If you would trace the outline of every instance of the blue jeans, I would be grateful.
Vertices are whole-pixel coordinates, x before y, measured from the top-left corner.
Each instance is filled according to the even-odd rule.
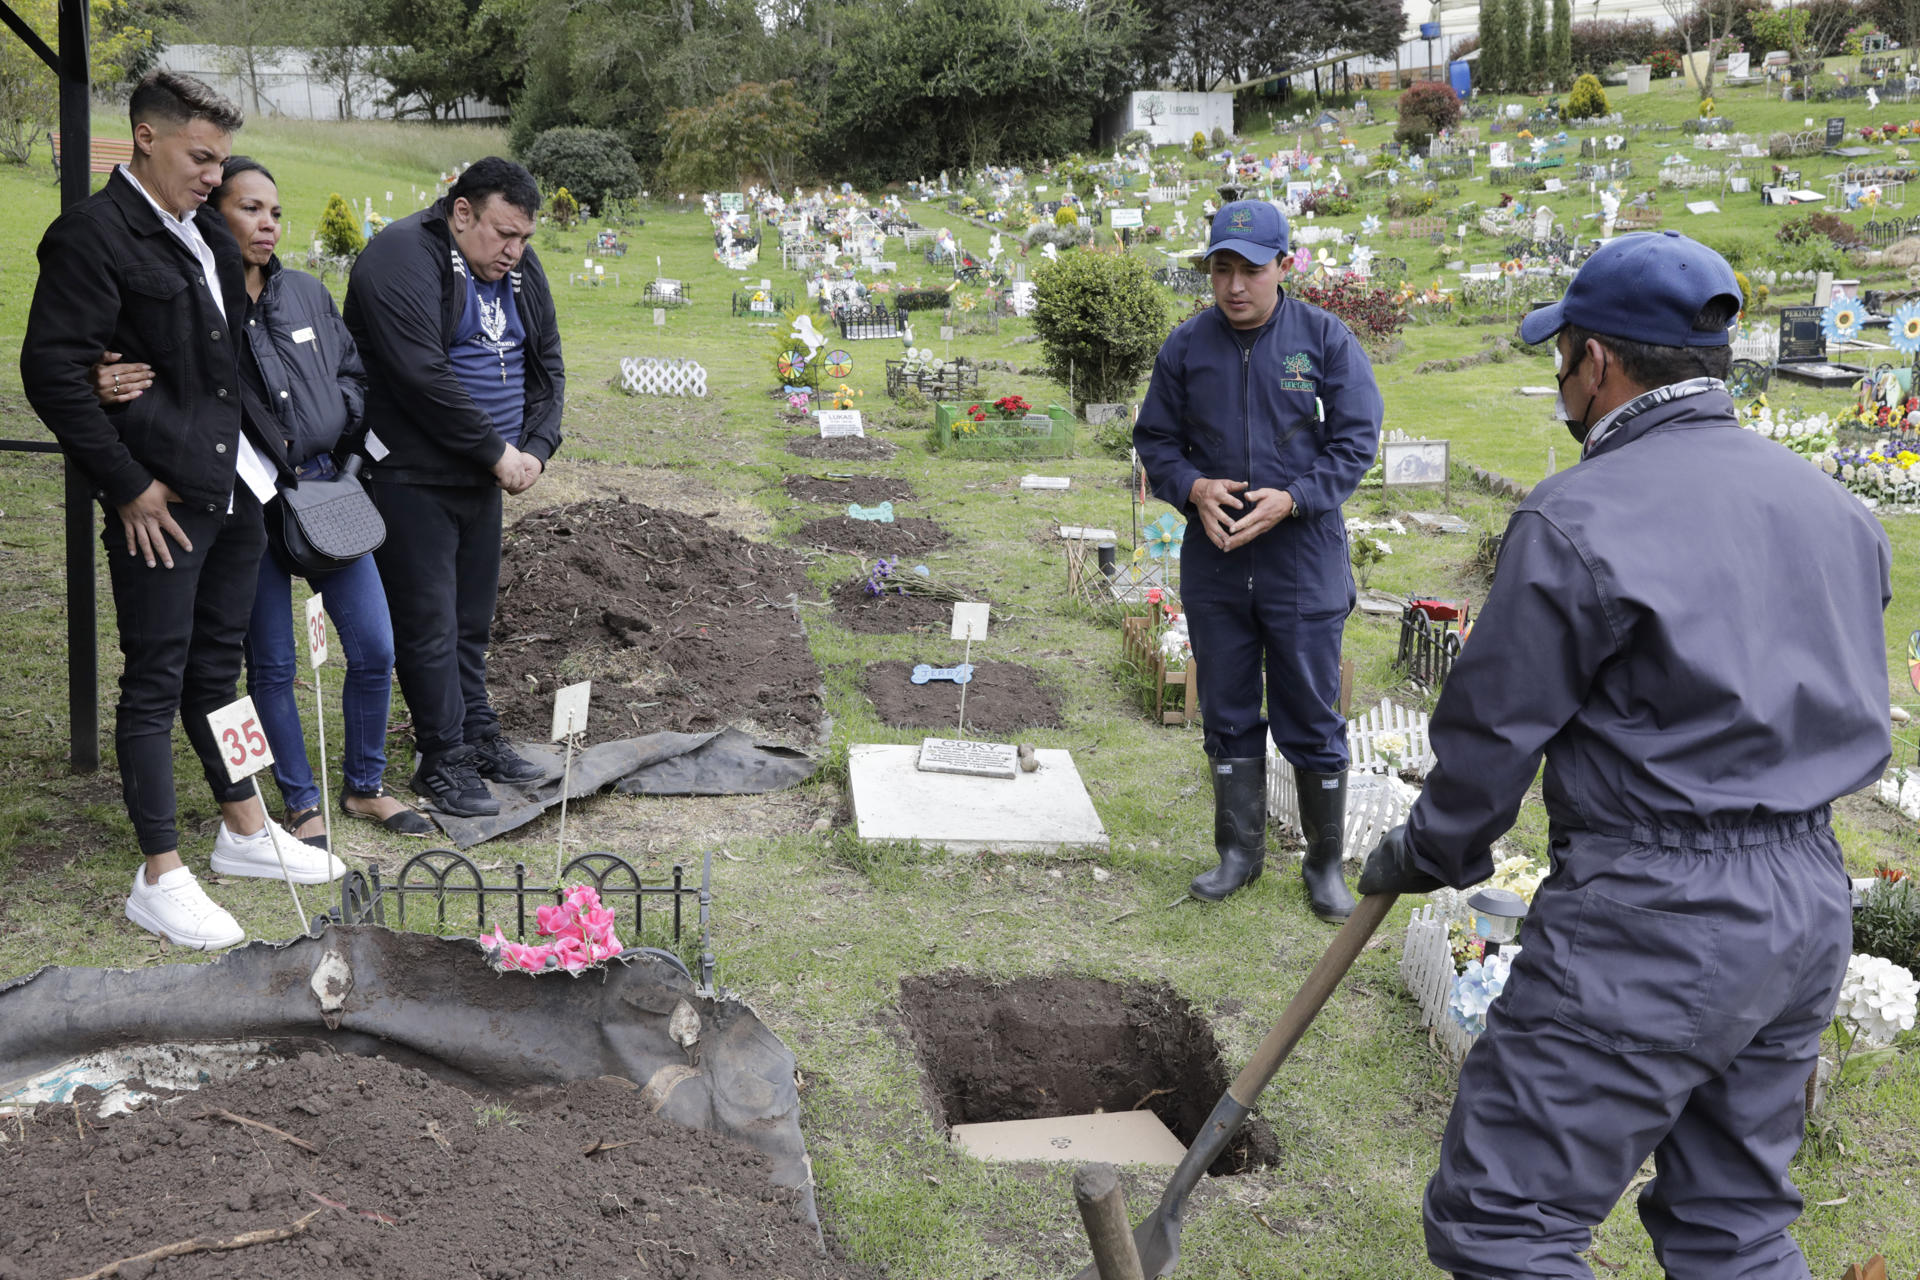
[[[354,791],[371,792],[380,787],[386,763],[384,745],[389,709],[394,653],[388,606],[374,558],[367,554],[343,570],[308,578],[309,585],[324,596],[324,607],[347,653],[338,734],[343,741],[345,782]],[[245,646],[248,685],[274,757],[272,771],[288,810],[298,811],[318,804],[321,797],[308,761],[302,721],[294,689],[295,674],[306,663],[307,645],[296,642],[290,576],[271,551],[261,557],[258,584]]]

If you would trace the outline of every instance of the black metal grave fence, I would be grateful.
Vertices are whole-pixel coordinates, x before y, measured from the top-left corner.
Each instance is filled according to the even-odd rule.
[[[376,860],[364,873],[356,869],[340,881],[340,902],[313,923],[376,924],[405,931],[411,904],[416,923],[430,916],[434,926],[448,925],[450,902],[457,904],[455,926],[465,927],[465,906],[471,905],[474,936],[485,935],[493,923],[525,941],[534,907],[560,904],[567,889],[583,884],[592,885],[606,908],[631,922],[624,949],[652,951],[685,968],[669,948],[646,944],[648,924],[666,918],[670,947],[681,943],[687,906],[696,907],[701,940],[699,984],[703,990],[712,990],[714,964],[710,938],[712,853],[704,855],[700,883],[687,884],[685,866],[674,864],[669,881],[648,883],[629,861],[611,852],[588,852],[569,859],[553,886],[529,884],[525,863],[514,863],[512,884],[489,884],[479,865],[453,849],[432,849],[409,858],[389,881]],[[490,903],[500,904],[489,920]]]
[[[1424,609],[1409,606],[1402,615],[1398,650],[1394,665],[1406,669],[1410,680],[1428,689],[1437,689],[1443,683],[1460,651],[1461,644],[1458,632],[1434,625]]]

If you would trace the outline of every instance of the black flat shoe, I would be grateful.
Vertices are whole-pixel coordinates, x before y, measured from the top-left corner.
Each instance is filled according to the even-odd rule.
[[[282,825],[288,832],[295,832],[308,821],[322,815],[322,808],[318,805],[312,805],[302,809],[288,812]],[[318,834],[298,838],[304,843],[322,850],[329,850],[329,837],[324,831]]]
[[[367,793],[349,788],[344,789],[340,798],[340,810],[348,816],[361,821],[377,823],[390,833],[403,836],[424,838],[433,835],[436,829],[430,820],[408,806],[384,819],[373,815],[353,811],[346,805],[349,799],[373,800],[389,796],[389,792],[382,785]]]

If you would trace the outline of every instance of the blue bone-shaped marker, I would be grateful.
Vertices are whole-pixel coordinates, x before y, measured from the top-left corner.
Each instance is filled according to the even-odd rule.
[[[917,685],[924,684],[932,680],[949,680],[957,684],[966,684],[971,681],[974,671],[973,664],[963,663],[950,668],[936,668],[923,663],[915,666],[910,680]]]
[[[889,499],[873,507],[862,507],[856,504],[849,504],[847,515],[851,518],[857,520],[887,523],[895,522],[892,503]]]

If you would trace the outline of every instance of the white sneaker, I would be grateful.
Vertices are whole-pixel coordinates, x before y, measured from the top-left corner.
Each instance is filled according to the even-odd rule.
[[[178,946],[203,950],[224,949],[244,941],[245,933],[231,914],[210,900],[189,869],[182,866],[164,873],[155,883],[148,884],[144,866],[138,870],[125,907],[126,918],[144,930],[163,937]]]
[[[236,836],[222,821],[211,858],[211,870],[222,875],[282,879],[281,857],[285,860],[286,877],[296,884],[324,884],[341,878],[346,872],[345,864],[329,852],[303,842],[269,818],[268,827],[251,836]],[[277,858],[274,839],[278,838],[279,854]]]

